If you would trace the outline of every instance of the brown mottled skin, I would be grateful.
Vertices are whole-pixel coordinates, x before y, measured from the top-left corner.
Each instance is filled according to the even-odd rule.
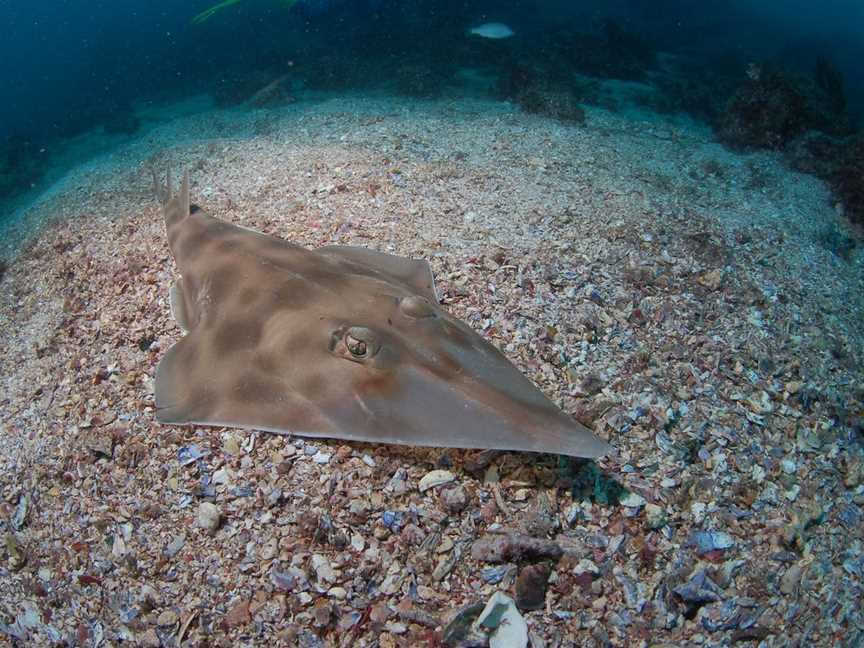
[[[314,251],[213,218],[190,204],[187,176],[179,194],[169,199],[163,208],[169,245],[181,276],[171,291],[172,311],[187,334],[163,357],[156,374],[157,419],[163,423],[221,425],[308,436],[415,445],[547,452],[582,457],[598,457],[610,448],[587,429],[564,414],[487,341],[438,306],[429,264],[359,248],[331,246]]]

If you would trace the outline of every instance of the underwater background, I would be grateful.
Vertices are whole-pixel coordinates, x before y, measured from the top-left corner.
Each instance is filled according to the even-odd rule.
[[[380,0],[241,0],[220,2],[112,2],[2,3],[0,17],[5,32],[0,47],[0,192],[3,218],[9,218],[16,198],[42,186],[78,160],[106,150],[124,137],[133,137],[172,115],[170,107],[198,95],[220,108],[252,101],[256,107],[310,99],[317,93],[361,92],[420,98],[483,96],[513,102],[528,111],[579,121],[583,104],[646,114],[682,114],[710,125],[724,144],[738,148],[796,149],[790,163],[827,178],[858,215],[862,190],[849,169],[860,168],[860,144],[844,146],[864,117],[864,5],[854,0],[753,2],[744,0],[702,5],[681,1],[558,2],[534,0],[452,2]],[[468,34],[470,28],[490,21],[511,26],[513,37],[497,39]],[[64,151],[71,138],[96,131],[106,135]],[[801,152],[801,136],[814,132],[828,137],[806,142]]]

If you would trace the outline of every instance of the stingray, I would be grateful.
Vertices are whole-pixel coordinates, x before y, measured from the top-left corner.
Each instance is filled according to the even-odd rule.
[[[164,424],[225,426],[304,436],[403,445],[544,452],[591,459],[607,453],[609,446],[558,408],[491,343],[440,307],[429,263],[357,247],[332,245],[313,250],[212,217],[190,202],[189,177],[185,173],[179,193],[160,186],[168,242],[180,275],[170,288],[171,312],[185,334],[160,360],[155,379],[156,419]]]

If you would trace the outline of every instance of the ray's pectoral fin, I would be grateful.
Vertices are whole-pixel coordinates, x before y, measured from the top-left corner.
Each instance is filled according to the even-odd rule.
[[[370,268],[412,288],[419,294],[438,304],[438,299],[431,267],[426,260],[411,259],[354,246],[326,246],[316,250],[321,253],[336,258],[344,259]]]
[[[170,307],[172,315],[177,323],[184,332],[188,332],[194,327],[194,322],[188,307],[188,302],[185,295],[182,277],[178,277],[173,283],[170,288]]]
[[[212,407],[213,391],[209,389],[206,381],[202,382],[196,374],[196,366],[199,360],[200,350],[194,335],[187,335],[169,349],[158,365],[155,380],[156,419],[163,423],[185,424],[201,418]]]

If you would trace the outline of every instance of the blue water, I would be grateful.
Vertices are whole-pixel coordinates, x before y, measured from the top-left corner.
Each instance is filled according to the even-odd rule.
[[[855,0],[698,3],[680,0],[598,2],[504,1],[299,0],[292,6],[277,0],[241,0],[216,12],[207,20],[195,25],[193,18],[216,2],[60,0],[0,4],[0,97],[0,205],[42,185],[59,162],[55,153],[70,137],[99,128],[114,136],[135,136],[142,128],[141,110],[207,93],[220,107],[239,104],[277,78],[282,96],[302,97],[304,92],[380,92],[421,97],[484,93],[538,112],[548,109],[547,95],[565,96],[565,105],[597,102],[588,89],[591,80],[622,79],[646,84],[655,90],[655,102],[646,108],[665,113],[686,113],[721,130],[726,107],[747,79],[747,69],[778,71],[795,85],[818,114],[777,138],[757,143],[726,136],[729,145],[785,147],[798,136],[814,129],[834,137],[849,138],[864,120],[864,3]],[[506,23],[516,35],[497,41],[466,35],[469,28],[491,21]],[[824,90],[812,88],[818,64],[843,96],[826,99]],[[480,70],[492,82],[473,86],[459,70]],[[790,103],[782,92],[778,103]]]

